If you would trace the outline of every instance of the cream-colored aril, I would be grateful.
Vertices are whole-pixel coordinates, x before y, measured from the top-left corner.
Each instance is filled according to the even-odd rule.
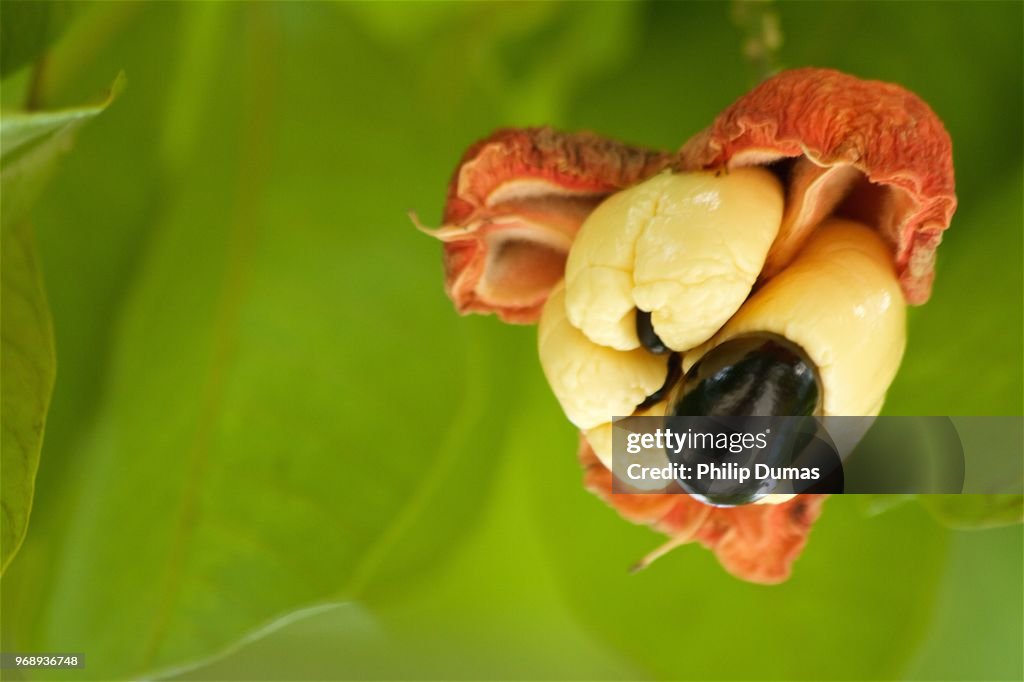
[[[677,352],[691,348],[711,338],[747,298],[780,226],[784,201],[782,185],[770,172],[759,168],[743,168],[726,172],[664,173],[610,197],[595,209],[582,225],[568,256],[565,275],[566,311],[569,321],[594,343],[627,352],[641,346],[635,330],[635,310],[650,311],[653,328],[663,342]]]
[[[629,351],[620,351],[593,343],[566,319],[564,289],[560,284],[551,294],[544,307],[538,328],[538,352],[545,376],[569,420],[583,431],[611,421],[612,416],[630,416],[640,404],[664,384],[667,373],[667,356],[654,355],[641,348]]]
[[[896,375],[905,346],[905,303],[887,246],[873,229],[852,221],[832,218],[819,226],[793,262],[756,292],[709,343],[684,356],[684,372],[710,350],[729,339],[752,333],[775,333],[800,346],[817,368],[822,394],[822,411],[825,416],[874,416],[880,411],[887,389]]]
[[[614,425],[609,421],[590,429],[585,430],[583,434],[594,453],[606,468],[612,470]],[[663,417],[667,406],[664,400],[631,415],[641,417]],[[647,462],[643,464],[653,466],[666,466],[668,461],[666,456],[655,463]],[[649,456],[645,450],[644,456]],[[665,487],[663,483],[658,487]]]

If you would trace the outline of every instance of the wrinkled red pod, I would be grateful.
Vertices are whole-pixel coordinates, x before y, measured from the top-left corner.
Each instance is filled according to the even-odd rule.
[[[562,133],[546,128],[502,129],[467,149],[450,182],[442,227],[424,231],[444,241],[445,289],[460,313],[496,313],[504,322],[535,323],[552,287],[562,278],[566,256],[579,226],[595,206],[609,194],[647,178],[665,168],[671,160],[670,154],[625,145],[590,133]]]
[[[826,496],[805,494],[780,504],[745,505],[738,507],[712,507],[684,494],[626,494],[613,492],[612,472],[601,463],[585,439],[581,436],[578,456],[583,467],[585,487],[618,511],[621,516],[635,523],[646,524],[670,537],[670,542],[641,562],[640,568],[670,549],[689,542],[697,542],[714,552],[720,562],[731,574],[751,582],[773,584],[785,581],[790,575],[792,565],[803,549],[812,525],[819,515]]]
[[[939,118],[920,97],[895,84],[864,80],[829,69],[805,68],[783,72],[767,80],[729,106],[709,127],[682,146],[677,169],[688,170],[778,164],[787,186],[786,211],[780,231],[761,276],[765,280],[785,267],[818,223],[827,215],[843,215],[875,227],[891,246],[898,275],[908,303],[921,304],[928,300],[934,275],[935,252],[957,206],[950,138]]]

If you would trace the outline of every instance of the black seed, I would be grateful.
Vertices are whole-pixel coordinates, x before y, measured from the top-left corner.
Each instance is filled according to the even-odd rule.
[[[732,339],[713,349],[691,368],[670,397],[667,416],[752,417],[781,416],[807,417],[802,420],[786,421],[772,440],[773,446],[758,460],[771,466],[789,465],[791,453],[803,453],[811,442],[818,426],[812,415],[820,412],[821,392],[815,368],[800,347],[777,335],[756,334]],[[712,486],[681,482],[683,489],[698,498],[715,505],[726,506],[745,504],[762,497],[774,488],[774,480],[757,481],[751,480],[742,485]],[[673,462],[692,466],[706,456],[702,451],[684,451],[669,455]]]
[[[636,409],[643,410],[652,406],[663,400],[681,378],[681,357],[677,354],[673,354],[668,358],[666,379],[661,388],[647,397]]]
[[[758,334],[732,339],[713,349],[691,368],[671,401],[670,414],[684,416],[801,416],[814,414],[819,408],[821,393],[815,368],[798,346],[777,335]]]
[[[663,354],[671,351],[659,337],[654,330],[652,325],[650,312],[639,310],[636,311],[636,333],[642,345],[649,351],[656,354]]]

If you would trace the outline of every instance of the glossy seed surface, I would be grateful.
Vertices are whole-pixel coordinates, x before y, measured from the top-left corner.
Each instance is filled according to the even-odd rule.
[[[668,359],[666,379],[662,387],[655,392],[649,395],[637,408],[638,411],[647,409],[661,401],[669,394],[682,377],[681,364],[681,359],[678,354],[674,354]]]
[[[815,368],[799,347],[776,335],[750,335],[732,339],[713,349],[691,368],[670,402],[670,414],[682,416],[794,416],[811,415],[820,409],[821,393]]]
[[[671,351],[660,338],[655,331],[651,319],[651,313],[646,311],[637,310],[636,315],[636,330],[638,338],[643,347],[649,351],[656,354],[662,354]]]

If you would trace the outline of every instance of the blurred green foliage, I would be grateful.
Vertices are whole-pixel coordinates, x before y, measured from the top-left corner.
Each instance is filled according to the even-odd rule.
[[[4,423],[2,432],[3,504],[0,567],[5,570],[21,543],[26,531],[55,371],[53,332],[35,241],[28,213],[54,171],[56,162],[69,147],[78,128],[106,108],[124,84],[120,76],[107,99],[101,104],[51,112],[7,113],[0,122],[0,188],[5,199],[0,225],[0,235],[6,246],[2,252],[3,327],[2,354],[4,377],[2,392]]]
[[[73,17],[76,7],[73,2],[59,1],[5,0],[0,21],[0,77],[6,77],[37,58],[48,46],[56,40]]]
[[[404,212],[415,208],[427,222],[439,215],[448,176],[465,146],[500,125],[542,124],[595,130],[636,143],[674,149],[756,81],[725,4],[527,3],[83,3],[35,80],[23,69],[3,82],[6,107],[34,81],[48,110],[88,101],[124,69],[131,87],[86,129],[34,210],[59,363],[28,536],[2,582],[4,651],[84,651],[84,679],[184,674],[194,679],[345,678],[1019,678],[1021,670],[1022,541],[1017,527],[967,533],[946,529],[914,503],[866,517],[852,497],[830,499],[790,582],[772,589],[738,582],[701,549],[681,548],[634,577],[624,569],[661,541],[647,529],[631,526],[581,488],[574,434],[545,385],[535,358],[533,330],[454,315],[442,291],[438,246],[413,230]],[[1021,4],[916,3],[779,4],[785,66],[820,65],[903,84],[921,94],[944,120],[954,140],[960,208],[942,250],[933,302],[911,313],[907,356],[886,407],[890,414],[1023,414],[1024,356],[1022,267]],[[5,51],[12,14],[0,8]],[[213,661],[245,638],[241,651]]]

